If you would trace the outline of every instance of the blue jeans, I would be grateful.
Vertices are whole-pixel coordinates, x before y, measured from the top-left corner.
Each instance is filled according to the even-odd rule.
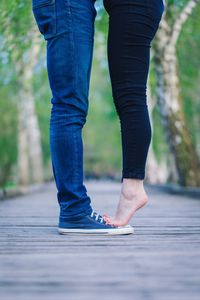
[[[91,200],[83,183],[83,154],[82,129],[86,121],[86,117],[88,112],[88,95],[93,49],[94,23],[96,12],[93,0],[32,0],[33,6],[33,12],[39,29],[44,38],[47,42],[47,66],[49,81],[52,93],[52,104],[50,122],[50,147],[52,163],[52,167],[57,189],[57,196],[60,207],[60,216],[67,218],[85,215],[92,212],[91,204]]]

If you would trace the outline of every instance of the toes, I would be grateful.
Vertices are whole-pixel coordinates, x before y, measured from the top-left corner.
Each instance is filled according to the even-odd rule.
[[[109,217],[105,214],[102,215],[103,218],[106,223],[106,224],[110,224],[110,217]]]
[[[115,222],[115,221],[113,217],[108,217],[107,220],[111,226],[112,225],[116,225],[114,224]]]
[[[103,218],[106,223],[110,225],[112,225],[112,217],[111,217],[104,215]]]
[[[125,222],[123,222],[114,218],[115,217],[106,216],[108,215],[104,214],[102,216],[104,220],[106,223],[107,224],[115,226],[124,226],[128,224]]]
[[[108,219],[109,217],[105,214],[102,215],[102,216],[104,220]]]

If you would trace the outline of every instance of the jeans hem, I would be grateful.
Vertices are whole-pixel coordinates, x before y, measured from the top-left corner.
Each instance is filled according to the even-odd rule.
[[[121,183],[123,180],[123,178],[138,179],[144,180],[145,176],[145,174],[143,173],[127,172],[124,172],[121,177]]]
[[[71,220],[82,217],[88,215],[90,215],[92,211],[92,207],[88,207],[90,208],[86,209],[83,211],[76,212],[75,214],[62,214],[62,210],[61,209],[59,219],[64,219],[66,221]]]

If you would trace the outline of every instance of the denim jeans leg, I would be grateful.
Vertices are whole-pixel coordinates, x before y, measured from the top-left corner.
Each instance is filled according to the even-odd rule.
[[[92,211],[90,198],[87,194],[87,190],[83,182],[84,175],[83,170],[83,153],[82,130],[85,123],[88,110],[88,95],[92,58],[93,50],[94,20],[96,15],[96,11],[92,0],[56,0],[57,24],[57,34],[51,38],[47,40],[47,66],[50,85],[52,92],[52,97],[51,101],[52,105],[50,121],[50,147],[53,172],[58,192],[57,196],[60,207],[60,216],[66,218],[70,218],[74,216],[84,215]]]

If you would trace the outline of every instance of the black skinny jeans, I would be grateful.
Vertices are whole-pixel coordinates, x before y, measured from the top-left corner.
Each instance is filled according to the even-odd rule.
[[[104,6],[109,15],[108,53],[109,68],[111,80],[113,97],[116,109],[120,120],[122,145],[123,165],[121,181],[125,178],[145,179],[145,168],[148,151],[151,140],[151,127],[148,110],[146,92],[147,80],[149,68],[151,43],[157,31],[164,9],[163,0],[104,0]]]

